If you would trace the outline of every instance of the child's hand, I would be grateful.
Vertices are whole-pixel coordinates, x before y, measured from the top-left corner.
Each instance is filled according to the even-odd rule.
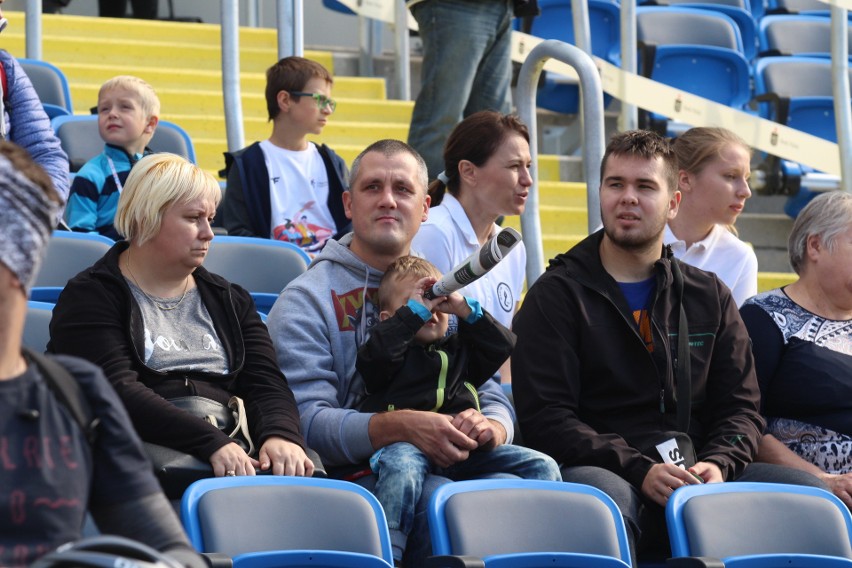
[[[413,288],[410,293],[409,298],[425,306],[428,310],[433,311],[447,298],[444,296],[438,296],[431,300],[424,297],[424,292],[432,287],[437,281],[437,279],[433,277],[425,277],[416,281]]]
[[[451,294],[443,297],[444,301],[437,305],[437,309],[442,312],[455,315],[459,318],[463,320],[467,319],[470,315],[472,311],[463,295],[458,292],[452,292]]]

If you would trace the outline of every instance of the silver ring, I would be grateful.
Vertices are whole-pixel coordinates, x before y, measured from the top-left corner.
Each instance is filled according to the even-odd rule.
[[[231,470],[225,472],[225,476],[234,476],[236,475],[235,471]]]

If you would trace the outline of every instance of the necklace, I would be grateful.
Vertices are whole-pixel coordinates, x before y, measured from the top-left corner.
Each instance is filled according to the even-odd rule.
[[[128,247],[127,254],[126,265],[130,276],[136,286],[148,300],[154,304],[159,310],[170,311],[176,309],[182,302],[187,295],[188,289],[189,277],[186,278],[183,293],[178,301],[173,305],[169,306],[163,304],[147,293],[142,287],[132,271],[130,261],[130,250]]]

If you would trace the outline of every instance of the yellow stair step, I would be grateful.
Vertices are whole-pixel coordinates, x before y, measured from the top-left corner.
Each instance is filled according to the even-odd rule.
[[[758,291],[762,292],[781,287],[794,282],[798,280],[798,275],[794,273],[770,272],[758,272]]]
[[[145,79],[156,88],[183,89],[216,92],[221,96],[222,88],[222,76],[221,71],[176,68],[162,68],[128,64],[119,71],[112,65],[68,62],[64,62],[58,66],[83,97],[92,90],[96,94],[101,84],[117,74],[130,74]],[[360,98],[379,101],[386,98],[386,88],[384,78],[336,77],[334,83],[332,95],[335,99],[343,98],[347,99]],[[266,81],[264,73],[241,73],[241,90],[245,93],[256,93],[263,97]]]
[[[44,14],[42,18],[43,34],[45,38],[79,37],[98,38],[98,40],[112,40],[161,41],[175,43],[191,43],[196,45],[217,46],[221,45],[221,32],[218,24],[175,22],[156,20],[119,19],[68,15],[52,15]],[[277,32],[271,28],[259,28],[241,27],[239,41],[241,48],[265,49],[277,52]],[[24,12],[16,11],[3,12],[10,21],[10,30],[24,30],[26,18]]]

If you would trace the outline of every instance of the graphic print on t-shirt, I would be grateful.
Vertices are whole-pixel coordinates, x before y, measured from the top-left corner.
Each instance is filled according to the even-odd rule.
[[[270,178],[271,238],[293,243],[308,252],[318,252],[336,232],[335,222],[328,208],[329,188],[328,173],[321,155],[314,144],[309,144],[305,150],[290,150],[276,146],[266,139],[260,145],[263,152]]]

